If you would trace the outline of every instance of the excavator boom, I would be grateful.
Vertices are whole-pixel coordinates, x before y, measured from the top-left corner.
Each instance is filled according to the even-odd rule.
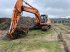
[[[12,17],[11,22],[10,28],[8,34],[10,37],[11,38],[13,38],[13,34],[16,29],[18,23],[21,16],[21,13],[24,11],[35,14],[36,18],[36,24],[39,25],[40,23],[40,14],[38,10],[30,5],[26,2],[22,0],[17,0],[16,4],[15,5]],[[29,6],[30,7],[25,6],[24,7],[24,3]]]

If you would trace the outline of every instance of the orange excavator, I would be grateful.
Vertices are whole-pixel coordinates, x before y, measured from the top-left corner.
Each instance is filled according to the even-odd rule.
[[[43,28],[43,30],[45,26],[47,28],[45,29],[50,28],[51,24],[51,20],[46,18],[48,17],[45,15],[40,15],[39,11],[35,8],[23,0],[17,0],[17,1],[14,8],[13,15],[11,21],[11,23],[9,31],[7,35],[11,38],[14,38],[14,36],[13,32],[14,34],[17,27],[19,20],[21,16],[21,13],[24,11],[31,13],[33,13],[36,17],[36,23],[34,27],[35,28]],[[24,3],[27,5],[29,6],[25,6]]]

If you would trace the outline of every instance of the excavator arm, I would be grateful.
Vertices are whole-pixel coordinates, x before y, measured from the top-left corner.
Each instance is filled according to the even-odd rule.
[[[14,8],[13,15],[11,21],[10,30],[9,28],[8,36],[9,34],[10,38],[13,38],[13,34],[16,29],[18,23],[21,16],[21,13],[24,11],[35,14],[36,18],[36,24],[39,25],[40,23],[40,14],[38,10],[30,5],[26,2],[22,0],[17,0],[17,1]],[[29,6],[30,7],[25,6],[24,7],[24,3]]]
[[[37,9],[24,6],[23,7],[23,11],[30,12],[28,13],[33,13],[36,17],[36,24],[39,25],[40,23],[40,15],[38,10]]]

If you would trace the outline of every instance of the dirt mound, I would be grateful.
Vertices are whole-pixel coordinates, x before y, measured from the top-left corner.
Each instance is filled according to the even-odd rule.
[[[9,29],[10,23],[12,21],[9,20],[7,21],[6,21],[0,24],[0,30],[4,30]]]
[[[30,26],[36,23],[35,22],[34,20],[36,19],[29,17],[21,17],[19,21],[18,25],[22,24],[22,25],[26,24],[24,25]]]
[[[22,34],[26,35],[28,32],[30,26],[34,24],[34,22],[33,18],[27,17],[21,17],[18,24],[16,30],[15,29],[15,33],[12,33],[16,35],[12,37],[22,36]],[[11,20],[12,19],[10,19],[6,21],[1,23],[0,26],[0,30],[8,30],[10,26]],[[3,20],[3,19],[2,18],[2,20]],[[5,18],[5,20],[6,20],[6,19]]]
[[[0,23],[6,22],[7,21],[11,19],[9,18],[0,18]]]
[[[32,26],[30,25],[34,24],[34,19],[30,17],[21,17],[19,21],[18,26],[22,26],[20,25],[25,26],[25,25],[28,26]],[[0,30],[4,30],[9,29],[11,21],[11,19],[9,18],[1,18],[0,21],[1,22],[0,25]]]

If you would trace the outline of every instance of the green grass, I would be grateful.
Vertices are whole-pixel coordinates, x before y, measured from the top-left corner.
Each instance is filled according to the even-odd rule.
[[[70,26],[66,26],[64,27],[70,30]]]
[[[26,49],[25,51],[33,51],[31,50],[36,49],[43,48],[48,49],[48,52],[61,52],[60,45],[59,47],[59,42],[57,41],[47,41],[34,39],[34,38],[42,36],[49,35],[53,33],[53,31],[51,30],[47,32],[45,32],[38,30],[32,30],[34,31],[30,31],[28,35],[26,37],[14,40],[9,41],[5,40],[0,40],[0,52],[5,52],[3,51],[8,52],[19,52],[17,51]],[[20,52],[21,52],[22,51],[20,51]]]
[[[53,52],[51,51],[56,52],[61,52],[61,49],[59,47],[59,42],[55,41],[35,41],[34,44],[36,44],[36,48],[37,46],[42,48],[46,48],[50,51],[48,52]]]
[[[37,30],[33,30],[28,33],[37,35],[41,35],[45,34],[43,35],[47,34],[51,34],[53,32],[51,31],[47,31],[49,32],[45,31]]]
[[[27,34],[32,35],[38,35],[36,36],[46,35],[53,34],[53,31],[51,29],[47,31],[35,30],[29,31],[29,33]]]
[[[20,49],[26,49],[26,51],[29,51],[35,49],[41,48],[45,48],[49,50],[49,52],[61,52],[61,50],[59,46],[59,42],[55,41],[40,41],[34,40],[36,41],[29,42],[25,41],[27,42],[24,41],[16,42],[16,39],[14,42],[10,41],[9,43],[9,41],[5,42],[4,41],[0,41],[0,50],[2,50],[6,49],[8,51],[9,49],[9,52],[13,52]]]

